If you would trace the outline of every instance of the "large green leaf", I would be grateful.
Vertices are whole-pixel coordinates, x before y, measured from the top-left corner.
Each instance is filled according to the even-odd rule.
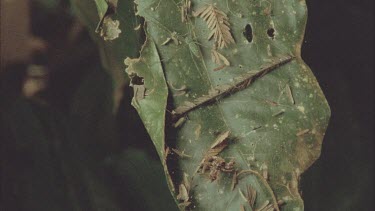
[[[163,164],[167,170],[167,179],[173,183],[171,190],[181,208],[205,210],[303,210],[303,204],[298,186],[300,175],[319,157],[322,142],[330,114],[329,106],[313,74],[301,58],[300,51],[306,22],[307,12],[305,2],[300,0],[280,1],[192,1],[191,9],[188,1],[136,0],[138,14],[144,18],[148,40],[143,48],[140,59],[127,60],[128,70],[135,78],[144,78],[144,83],[134,83],[137,94],[133,101],[158,151]],[[214,51],[221,62],[211,58],[214,40],[207,39],[212,31],[199,15],[204,8],[210,5],[216,10],[207,11],[212,15],[207,19],[209,23],[220,14],[226,14],[229,20],[219,20],[216,26],[220,26],[216,31],[225,31],[228,26],[235,43],[231,43],[227,35],[224,47]],[[222,158],[227,166],[214,166],[213,160],[217,161]],[[202,163],[207,163],[207,171],[201,171]],[[254,193],[257,192],[254,204],[249,202]],[[161,67],[167,83],[160,77]],[[229,161],[235,161],[232,171]],[[192,10],[196,12],[196,17],[191,16]],[[217,157],[207,157],[208,152]],[[164,92],[168,85],[169,92]]]

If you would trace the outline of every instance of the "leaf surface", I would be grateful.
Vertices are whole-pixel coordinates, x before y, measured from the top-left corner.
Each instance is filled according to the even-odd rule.
[[[192,6],[182,22],[181,11],[186,12],[184,1],[144,1],[136,0],[138,13],[146,20],[148,41],[141,52],[155,52],[141,56],[142,66],[127,68],[128,72],[142,72],[147,67],[145,74],[145,99],[140,99],[137,108],[167,170],[167,179],[173,182],[172,192],[176,199],[182,186],[188,189],[189,200],[179,200],[181,209],[207,210],[297,210],[304,209],[298,186],[300,176],[319,156],[323,138],[330,116],[330,109],[320,88],[313,74],[301,58],[300,52],[306,21],[306,6],[304,1],[297,0],[285,1],[215,1],[214,5],[217,10],[227,15],[231,33],[235,42],[222,49],[215,49],[215,40],[206,39],[212,32],[204,19],[189,14],[214,3],[210,1],[192,1]],[[152,102],[156,109],[150,109],[147,101],[156,97],[155,89],[165,80],[160,78],[161,67],[166,81],[160,90],[169,89],[158,97],[159,101]],[[211,56],[212,50],[216,50],[231,64],[219,68]],[[226,141],[219,147],[212,148],[218,137],[227,131],[231,131]],[[168,149],[174,149],[186,155],[181,156]],[[160,108],[168,111],[165,116],[161,115]],[[161,61],[156,61],[156,51]],[[165,134],[166,138],[162,139],[159,134]],[[246,30],[249,24],[252,30]],[[209,151],[213,156],[207,157]],[[165,42],[169,39],[175,42]],[[256,192],[256,199],[252,196]],[[165,124],[160,125],[166,119]]]

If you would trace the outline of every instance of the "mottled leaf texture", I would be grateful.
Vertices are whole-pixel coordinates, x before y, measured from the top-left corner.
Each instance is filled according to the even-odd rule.
[[[323,138],[330,116],[330,110],[323,93],[309,67],[303,62],[300,52],[307,16],[306,3],[302,0],[274,1],[222,0],[191,0],[190,9],[185,9],[186,2],[177,0],[136,0],[137,14],[145,19],[147,41],[143,48],[139,59],[127,59],[127,73],[143,77],[145,90],[144,99],[135,98],[133,102],[143,121],[158,151],[166,172],[167,179],[170,183],[172,192],[181,210],[291,210],[295,211],[304,209],[299,183],[300,175],[319,157]],[[165,44],[165,40],[172,37],[179,42]],[[192,43],[199,52],[192,51]],[[222,63],[223,67],[217,69],[218,63]],[[180,156],[176,151],[190,156]],[[252,36],[251,43],[247,38]],[[216,50],[218,54],[212,55]]]

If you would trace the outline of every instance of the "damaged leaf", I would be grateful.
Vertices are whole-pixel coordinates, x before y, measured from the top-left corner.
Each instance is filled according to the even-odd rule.
[[[117,6],[118,2],[118,0],[95,0],[95,1],[99,15],[100,20],[99,21],[96,28],[96,33],[99,33],[103,26],[104,25],[106,24],[105,21],[106,18],[110,18],[112,14],[116,13]]]
[[[165,137],[164,132],[166,111],[165,113],[168,91],[158,52],[154,43],[151,39],[148,39],[142,48],[141,55],[139,59],[126,58],[124,62],[127,67],[126,72],[130,75],[137,75],[137,77],[142,78],[143,85],[145,89],[149,90],[148,96],[142,100],[137,102],[137,97],[133,98],[132,104],[135,106],[139,113],[141,118],[146,125],[147,130],[150,134],[154,134],[151,137],[156,147],[158,153],[163,159],[165,151],[165,147],[164,143]]]
[[[91,37],[98,45],[102,66],[112,78],[113,86],[112,98],[114,99],[113,106],[113,112],[117,112],[123,93],[123,86],[128,83],[129,79],[124,72],[124,58],[129,57],[135,57],[139,56],[139,50],[144,41],[140,35],[142,30],[135,31],[134,27],[140,24],[140,18],[135,15],[134,4],[133,0],[124,0],[120,1],[114,0],[70,0],[74,13],[86,27]],[[105,18],[109,18],[113,20],[108,23],[113,23],[113,27],[106,27],[102,30],[103,23]],[[110,39],[106,41],[100,36],[101,30],[103,35]],[[116,20],[121,22],[117,24]],[[118,25],[118,30],[116,29],[116,25]],[[113,41],[108,41],[113,38]]]
[[[182,10],[187,1],[178,2],[153,0],[147,1],[136,0],[138,15],[144,18],[147,41],[141,52],[141,57],[129,63],[128,73],[135,72],[145,79],[146,96],[135,105],[159,153],[173,194],[181,209],[214,210],[238,210],[246,203],[244,209],[250,210],[250,206],[257,210],[304,210],[304,205],[298,189],[299,175],[303,172],[317,159],[330,115],[329,107],[319,86],[311,71],[302,60],[300,52],[306,21],[306,5],[304,1],[296,0],[270,2],[266,4],[242,0],[230,1],[192,0],[188,10],[194,11],[192,18]],[[249,42],[243,32],[250,23],[252,27],[253,40]],[[291,91],[285,90],[286,96],[279,101],[282,84],[288,84]],[[167,156],[162,154],[167,147],[180,150]],[[192,175],[189,179],[189,190],[184,181],[184,174]],[[180,155],[182,150],[189,152],[189,160]],[[273,38],[269,39],[267,32],[271,27],[273,31]],[[272,15],[264,15],[264,11],[272,7]],[[160,89],[164,91],[157,98],[155,93]],[[153,106],[144,103],[153,98]],[[185,89],[174,89],[172,84]],[[313,132],[302,132],[306,128]],[[134,63],[143,65],[135,68]],[[313,93],[315,98],[308,97]],[[282,198],[283,206],[279,203]]]

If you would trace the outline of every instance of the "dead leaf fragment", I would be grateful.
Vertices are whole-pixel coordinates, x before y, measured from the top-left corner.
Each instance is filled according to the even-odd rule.
[[[286,85],[286,92],[288,96],[289,100],[291,104],[295,104],[295,102],[292,91],[289,85]]]
[[[136,100],[140,100],[144,99],[145,95],[145,90],[146,90],[144,85],[132,85],[133,87],[134,93],[134,97]]]
[[[211,4],[206,6],[199,9],[193,13],[193,16],[198,17],[200,17],[207,23],[208,27],[211,31],[208,37],[209,40],[213,38],[214,38],[215,44],[217,47],[222,48],[226,47],[230,44],[235,42],[230,31],[230,25],[229,20],[226,14]]]
[[[248,187],[247,185],[247,200],[249,204],[249,205],[252,209],[253,211],[255,202],[257,195],[257,194],[256,190],[249,185]]]
[[[212,49],[211,52],[211,58],[214,63],[220,65],[230,66],[230,62],[228,61],[226,57],[219,53],[216,49]]]
[[[230,131],[227,131],[223,133],[218,136],[215,141],[211,146],[211,149],[213,149],[220,145],[221,144],[229,137]]]
[[[191,158],[191,156],[184,153],[186,152],[182,151],[172,148],[172,151],[178,155],[179,157],[184,158]]]
[[[181,126],[185,123],[186,119],[186,117],[182,117],[178,119],[177,122],[176,121],[173,125],[174,128],[177,128]]]
[[[166,45],[173,39],[169,37],[160,45]]]
[[[110,16],[109,18],[108,16],[104,18],[102,27],[100,29],[100,36],[106,41],[110,41],[115,39],[118,38],[121,31],[119,28],[120,22],[117,20],[113,20]]]
[[[231,190],[233,191],[235,187],[238,182],[237,173],[237,171],[235,171],[232,177]]]
[[[177,195],[177,199],[185,202],[188,202],[189,200],[188,192],[185,185],[184,184],[180,184],[179,189],[179,194]]]
[[[304,135],[310,131],[309,129],[304,129],[306,130],[303,130],[297,133],[296,136],[300,136]]]
[[[141,29],[141,24],[139,24],[133,29],[136,31],[140,29]]]

